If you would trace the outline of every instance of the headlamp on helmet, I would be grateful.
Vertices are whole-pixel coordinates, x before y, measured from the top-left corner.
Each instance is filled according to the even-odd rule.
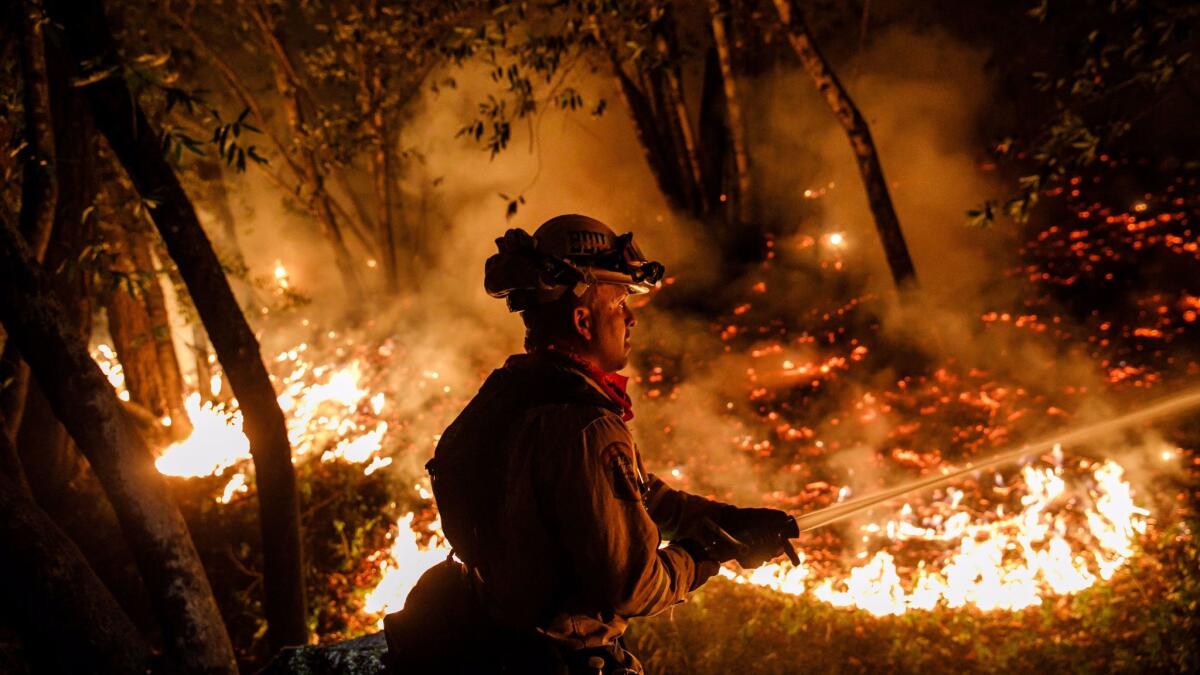
[[[498,253],[490,257],[485,266],[485,288],[491,296],[507,298],[510,311],[521,311],[530,305],[557,300],[569,289],[579,297],[594,283],[609,283],[625,286],[632,294],[645,293],[662,281],[665,269],[661,263],[647,260],[633,241],[632,232],[617,236],[608,226],[595,219],[579,215],[564,215],[546,221],[532,236],[520,229],[510,229],[497,241]]]

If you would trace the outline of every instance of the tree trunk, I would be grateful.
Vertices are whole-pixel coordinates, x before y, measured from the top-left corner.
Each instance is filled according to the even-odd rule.
[[[15,438],[25,413],[28,398],[29,378],[28,366],[24,362],[16,346],[11,340],[6,340],[3,350],[0,354],[0,383],[8,382],[6,386],[0,386],[0,414],[4,419],[0,431],[11,438]]]
[[[649,107],[650,121],[656,128],[660,146],[658,151],[661,163],[667,173],[669,183],[676,186],[679,200],[689,213],[696,213],[692,209],[695,199],[686,152],[684,148],[684,136],[676,121],[675,105],[668,83],[668,79],[662,71],[656,68],[642,77]]]
[[[153,417],[153,428],[160,437],[186,437],[190,431],[190,423],[183,408],[183,387],[173,343],[162,290],[154,270],[146,235],[135,226],[127,228],[118,223],[103,227],[107,242],[117,255],[114,271],[119,275],[117,283],[103,295],[113,347],[121,364],[131,402],[141,407]],[[164,430],[163,418],[171,418],[170,427]]]
[[[720,196],[725,190],[725,168],[728,162],[729,136],[725,127],[723,98],[724,94],[719,62],[715,47],[710,47],[706,53],[700,103],[699,120],[700,147],[704,150],[701,156],[702,168],[701,174],[704,178],[703,189],[707,203],[711,205],[720,203]]]
[[[708,204],[703,187],[704,182],[699,151],[692,128],[679,68],[672,64],[665,68],[664,76],[667,87],[668,101],[674,116],[674,125],[678,131],[678,143],[682,148],[686,165],[686,174],[690,179],[688,183],[691,212],[699,218],[708,211]],[[676,55],[666,36],[659,35],[656,40],[660,53],[668,60],[673,60]]]
[[[85,553],[91,565],[110,589],[119,589],[120,603],[147,633],[157,633],[148,598],[110,502],[87,461],[80,454],[35,381],[29,381],[27,393],[21,397],[20,420],[11,421],[20,461],[35,499]],[[46,250],[43,265],[58,301],[70,309],[71,336],[85,344],[92,326],[92,290],[89,275],[77,273],[81,253],[92,242],[93,218],[87,217],[96,196],[95,151],[92,126],[85,99],[70,83],[73,71],[60,39],[46,42],[47,71],[56,154],[53,164],[60,191],[55,207],[53,235]],[[16,343],[10,340],[11,353],[16,354]]]
[[[383,250],[387,292],[394,296],[399,293],[400,287],[399,279],[400,275],[394,204],[392,189],[394,168],[392,155],[389,145],[391,140],[385,120],[377,120],[379,137],[378,144],[373,153],[372,167],[379,212],[378,218],[382,236],[379,245]],[[379,112],[379,117],[384,116]]]
[[[396,165],[392,147],[392,136],[385,103],[388,85],[380,55],[360,41],[355,50],[359,76],[357,99],[360,114],[365,121],[371,145],[368,161],[376,201],[375,232],[375,244],[382,252],[382,267],[385,280],[385,288],[389,295],[396,296],[400,289],[399,251],[397,237],[396,207],[393,190]],[[364,10],[364,17],[367,23],[378,23],[380,16],[378,0],[367,0]],[[372,220],[364,213],[359,217],[365,225]]]
[[[145,298],[150,285],[139,276],[145,272],[138,269],[133,261],[133,234],[117,223],[101,227],[106,234],[104,238],[115,254],[114,273],[119,275],[115,285],[102,295],[105,310],[108,314],[108,330],[113,339],[113,347],[125,376],[125,387],[133,404],[141,408],[152,418],[151,428],[158,442],[166,440],[161,419],[171,415],[167,401],[167,391],[162,372],[158,367],[158,354],[155,348],[154,325],[146,308]]]
[[[345,291],[354,302],[363,297],[362,288],[354,260],[347,246],[336,212],[336,208],[325,184],[325,177],[315,150],[311,147],[304,107],[303,95],[299,78],[273,22],[266,14],[267,8],[258,7],[250,10],[270,53],[272,69],[297,149],[300,177],[306,188],[310,211],[314,213],[333,249],[335,265],[339,272]]]
[[[152,251],[152,234],[140,222],[137,227],[130,231],[133,261],[136,268],[143,271],[145,283],[142,297],[148,319],[166,405],[166,413],[172,420],[171,435],[181,439],[191,435],[192,427],[183,405],[185,394],[181,369],[174,343],[162,280],[162,270],[157,267]]]
[[[25,120],[24,138],[27,145],[24,152],[21,188],[22,195],[19,219],[19,228],[40,263],[44,258],[53,228],[58,198],[57,156],[47,67],[44,31],[45,17],[39,6],[32,2],[20,1],[14,3],[13,12],[21,18],[18,30]],[[8,383],[0,395],[0,412],[8,421],[0,430],[15,438],[23,413],[29,380],[29,372],[15,347],[6,343],[0,361],[0,376]]]
[[[916,273],[893,206],[881,165],[868,125],[813,40],[795,0],[773,0],[780,17],[787,28],[788,36],[793,49],[848,136],[866,189],[869,203],[895,285],[901,292],[917,289]]]
[[[58,672],[146,673],[151,667],[151,652],[136,628],[69,537],[60,530],[54,521],[10,480],[0,475],[0,542],[5,553],[0,558],[0,591],[9,607],[16,609],[16,617],[30,641],[31,654],[47,659],[45,663],[34,664]]]
[[[370,157],[370,167],[372,174],[378,212],[376,222],[379,229],[377,241],[383,252],[383,264],[386,288],[389,294],[395,296],[400,290],[400,274],[398,256],[397,227],[393,195],[394,175],[395,170],[390,129],[382,101],[386,86],[382,70],[376,63],[366,75],[361,98],[370,119],[370,131],[374,145]],[[375,4],[371,3],[370,10],[375,11]]]
[[[197,158],[194,162],[197,177],[203,185],[206,193],[204,202],[212,211],[217,224],[219,233],[218,248],[223,254],[236,268],[238,274],[245,274],[248,269],[236,230],[236,222],[229,201],[229,197],[225,184],[225,177],[219,161],[208,158]]]
[[[32,492],[17,450],[14,437],[7,431],[8,425],[0,412],[0,476],[5,476],[12,484],[12,488],[25,497],[32,498]]]
[[[25,140],[27,144],[22,179],[22,203],[20,215],[20,229],[38,261],[44,258],[53,226],[58,190],[58,183],[54,168],[56,154],[43,29],[46,18],[37,3],[22,0],[18,3],[24,26],[20,32],[22,77],[24,82],[23,99],[25,110]]]
[[[749,164],[741,102],[733,62],[733,57],[725,25],[725,15],[727,8],[721,0],[709,0],[708,5],[715,48],[722,78],[727,117],[727,128],[733,152],[734,166],[736,178],[736,191],[726,196],[730,201],[728,212],[732,215],[731,222],[738,227],[748,222],[750,191],[750,181]]]
[[[116,395],[82,343],[74,338],[64,309],[48,290],[46,280],[16,231],[5,222],[0,227],[0,319],[19,347],[59,419],[64,423],[105,487],[132,548],[166,638],[167,658],[180,673],[236,673],[236,664],[230,642],[198,556],[176,505],[169,498],[167,488],[154,466],[148,447],[123,413]]]
[[[152,128],[123,80],[109,77],[83,86],[97,124],[142,196],[153,196],[158,204],[150,213],[188,288],[241,409],[254,463],[259,499],[264,558],[265,611],[268,624],[268,642],[272,649],[307,643],[306,607],[297,492],[285,422],[261,356],[258,342],[240,310],[210,244],[199,223],[191,203],[161,151],[160,134]],[[109,65],[114,57],[114,45],[100,3],[93,1],[54,16],[65,25],[77,62]]]
[[[634,125],[635,133],[652,174],[669,205],[678,210],[688,211],[688,203],[681,186],[676,181],[675,172],[670,164],[675,158],[666,157],[651,105],[646,96],[625,72],[617,56],[614,52],[610,57],[610,64],[618,86],[618,90],[630,113]]]
[[[92,221],[85,216],[93,205],[96,192],[95,156],[90,115],[78,113],[85,100],[69,83],[73,72],[60,40],[46,43],[47,80],[56,153],[53,166],[61,190],[54,206],[53,236],[46,247],[43,265],[57,299],[68,308],[72,321],[71,336],[86,341],[90,332],[92,316],[92,292],[89,275],[77,273],[78,260],[92,237]],[[17,414],[7,407],[9,421],[28,478],[38,499],[48,498],[44,505],[63,496],[63,488],[88,470],[59,421],[51,414],[36,382],[27,381],[27,391],[22,391]],[[6,345],[6,359],[10,353],[19,356],[16,342],[10,339]]]

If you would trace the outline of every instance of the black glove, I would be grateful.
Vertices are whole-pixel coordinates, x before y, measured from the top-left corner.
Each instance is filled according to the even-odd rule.
[[[722,562],[712,559],[702,544],[693,539],[684,539],[675,543],[679,546],[693,558],[695,568],[694,577],[688,592],[694,591],[719,571]]]
[[[766,508],[740,508],[729,506],[721,509],[711,517],[715,524],[743,547],[732,556],[745,569],[755,568],[782,554],[786,554],[794,565],[800,565],[800,560],[789,540],[798,537],[799,531],[794,519],[784,511]]]

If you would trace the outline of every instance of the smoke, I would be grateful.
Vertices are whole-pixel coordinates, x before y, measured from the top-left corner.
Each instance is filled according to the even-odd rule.
[[[879,35],[868,49],[838,68],[844,84],[870,126],[902,227],[924,290],[941,305],[976,298],[1006,262],[1005,230],[964,228],[967,211],[997,191],[998,185],[979,168],[981,145],[977,130],[990,105],[992,86],[983,67],[988,55],[941,32],[894,27]],[[870,277],[870,290],[890,294],[892,285],[849,142],[806,73],[796,70],[775,75],[749,89],[768,92],[755,108],[763,111],[761,123],[752,129],[756,164],[755,178],[772,211],[796,215],[800,234],[818,237],[836,232],[845,235],[844,257]]]
[[[409,420],[398,442],[414,476],[444,428],[491,370],[521,348],[522,322],[482,291],[483,263],[507,227],[533,228],[554,215],[576,212],[599,218],[619,232],[632,230],[646,254],[662,261],[680,286],[750,299],[758,316],[800,316],[854,290],[886,298],[872,305],[880,342],[984,369],[1038,391],[1052,391],[1060,381],[1102,390],[1091,361],[1031,332],[983,330],[978,316],[989,307],[1013,305],[1017,292],[1003,281],[1015,248],[1011,230],[967,228],[966,211],[1003,188],[979,166],[983,144],[977,131],[991,104],[992,87],[984,67],[987,54],[944,33],[895,28],[879,34],[865,50],[837,68],[872,130],[925,296],[920,305],[894,303],[892,284],[846,136],[803,71],[779,72],[745,84],[757,208],[788,234],[775,242],[776,264],[738,279],[717,278],[721,254],[698,225],[669,210],[651,175],[627,114],[618,103],[600,117],[551,110],[515,124],[509,149],[489,160],[485,151],[456,133],[494,85],[483,69],[451,72],[459,86],[425,93],[401,133],[408,149],[402,211],[428,238],[418,293],[397,302],[369,296],[362,302],[371,321],[352,327],[328,247],[309,218],[287,207],[279,193],[250,171],[234,198],[244,250],[254,274],[268,278],[277,259],[288,269],[293,286],[313,301],[294,316],[309,320],[308,330],[282,326],[263,335],[270,352],[335,326],[363,341],[390,339],[393,366],[380,383],[393,393],[391,409]],[[821,471],[863,493],[888,480],[875,454],[890,430],[878,424],[853,437],[833,421],[903,375],[890,368],[847,369],[840,399],[820,403],[831,414],[808,432],[844,449],[769,476],[755,468],[774,427],[790,419],[764,419],[747,394],[748,372],[767,379],[786,358],[801,363],[827,354],[811,343],[783,345],[785,352],[757,357],[729,349],[711,320],[653,308],[642,311],[634,331],[634,349],[652,347],[653,358],[636,358],[630,372],[638,416],[631,426],[651,469],[679,486],[755,505],[767,494],[796,495]],[[577,86],[587,95],[620,101],[610,79],[581,73]],[[654,364],[668,364],[680,381],[655,382]],[[511,220],[505,218],[505,203],[520,196],[524,200]],[[381,287],[378,268],[362,269],[371,287]]]

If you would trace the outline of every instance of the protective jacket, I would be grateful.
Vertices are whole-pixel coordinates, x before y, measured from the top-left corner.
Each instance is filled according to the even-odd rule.
[[[533,631],[573,650],[610,644],[623,633],[630,618],[653,615],[682,601],[697,582],[697,563],[688,549],[678,543],[659,548],[663,537],[673,539],[697,519],[725,505],[672,489],[656,477],[646,473],[619,406],[568,358],[551,352],[511,357],[504,366],[491,374],[473,400],[444,433],[429,467],[446,535],[464,564],[483,606],[494,621],[514,631]]]

